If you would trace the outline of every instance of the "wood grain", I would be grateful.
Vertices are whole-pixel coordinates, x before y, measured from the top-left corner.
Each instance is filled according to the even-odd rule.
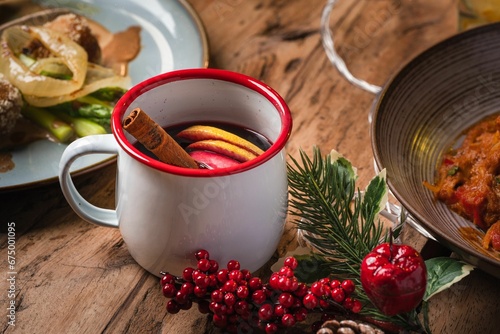
[[[77,216],[67,204],[57,183],[37,188],[0,194],[0,213],[1,223],[0,252],[6,254],[5,222],[15,222],[17,255],[16,326],[8,326],[4,315],[0,319],[0,333],[220,333],[195,309],[172,316],[165,313],[165,300],[160,291],[158,279],[148,274],[134,262],[121,238],[118,230],[91,225]],[[325,153],[335,149],[351,160],[360,175],[359,184],[362,188],[374,175],[369,132],[368,115],[375,96],[351,85],[330,64],[324,52],[320,36],[320,17],[325,1],[315,0],[190,0],[205,25],[210,44],[210,66],[241,72],[264,81],[280,93],[292,109],[294,128],[286,150],[296,158],[300,149],[310,152],[313,146],[317,146]],[[339,2],[332,16],[331,25],[339,51],[354,74],[374,84],[383,85],[404,64],[431,45],[456,33],[456,13],[454,1],[408,0],[353,1],[345,0]],[[494,333],[500,326],[500,286],[497,280],[479,271],[475,271],[467,278],[430,301],[430,325],[434,333]],[[83,196],[96,205],[113,208],[116,165],[112,165],[77,178],[76,183]],[[408,228],[405,232],[405,241],[421,249],[427,243],[425,238]],[[293,226],[288,224],[279,254],[293,246]],[[0,301],[4,314],[7,296],[1,292]],[[7,272],[5,259],[2,254],[0,271]],[[1,19],[6,19],[5,8],[0,4]],[[305,332],[308,328],[299,328],[294,332]],[[6,291],[2,280],[1,291]]]

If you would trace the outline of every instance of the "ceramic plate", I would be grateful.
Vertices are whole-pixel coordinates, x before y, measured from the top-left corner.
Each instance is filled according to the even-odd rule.
[[[116,1],[106,0],[69,0],[61,1],[35,1],[45,7],[63,7],[82,14],[100,23],[113,32],[121,31],[132,25],[141,25],[141,42],[142,48],[137,58],[129,64],[129,74],[132,79],[132,84],[136,84],[152,76],[175,69],[202,67],[208,66],[208,45],[206,35],[200,20],[194,10],[183,1],[177,1],[157,0],[153,1],[133,0],[122,0],[116,7]],[[47,140],[41,140],[12,151],[12,160],[15,166],[12,170],[0,174],[0,191],[23,188],[57,181],[59,159],[67,145],[54,143]],[[113,156],[105,155],[93,155],[80,158],[73,164],[73,173],[78,174],[86,172],[105,165],[113,161]]]

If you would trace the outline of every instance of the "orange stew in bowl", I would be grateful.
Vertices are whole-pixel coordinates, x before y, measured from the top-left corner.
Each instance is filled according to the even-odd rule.
[[[437,199],[447,204],[452,210],[469,219],[477,226],[486,232],[483,242],[483,247],[487,249],[491,247],[500,252],[500,116],[490,116],[472,127],[466,132],[464,140],[460,147],[456,149],[452,149],[444,155],[442,162],[438,169],[438,177],[435,185],[425,182],[426,187],[432,191]]]

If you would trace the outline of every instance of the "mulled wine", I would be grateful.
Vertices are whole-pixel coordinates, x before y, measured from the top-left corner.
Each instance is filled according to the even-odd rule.
[[[206,168],[210,169],[219,168],[227,168],[251,160],[261,154],[273,144],[264,136],[257,132],[231,123],[215,122],[204,122],[201,124],[198,122],[189,122],[165,127],[164,129],[198,164],[199,168]],[[157,157],[139,142],[133,145],[143,153],[153,158]]]

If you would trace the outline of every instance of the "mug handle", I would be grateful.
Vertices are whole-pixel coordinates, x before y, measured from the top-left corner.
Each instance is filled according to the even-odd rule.
[[[118,227],[118,219],[116,210],[104,209],[93,205],[83,198],[74,185],[70,173],[70,168],[73,162],[78,158],[85,155],[103,153],[118,154],[118,146],[112,134],[106,134],[104,135],[94,135],[78,139],[74,141],[64,150],[59,165],[59,179],[62,191],[72,209],[82,218],[94,224],[106,227]]]

